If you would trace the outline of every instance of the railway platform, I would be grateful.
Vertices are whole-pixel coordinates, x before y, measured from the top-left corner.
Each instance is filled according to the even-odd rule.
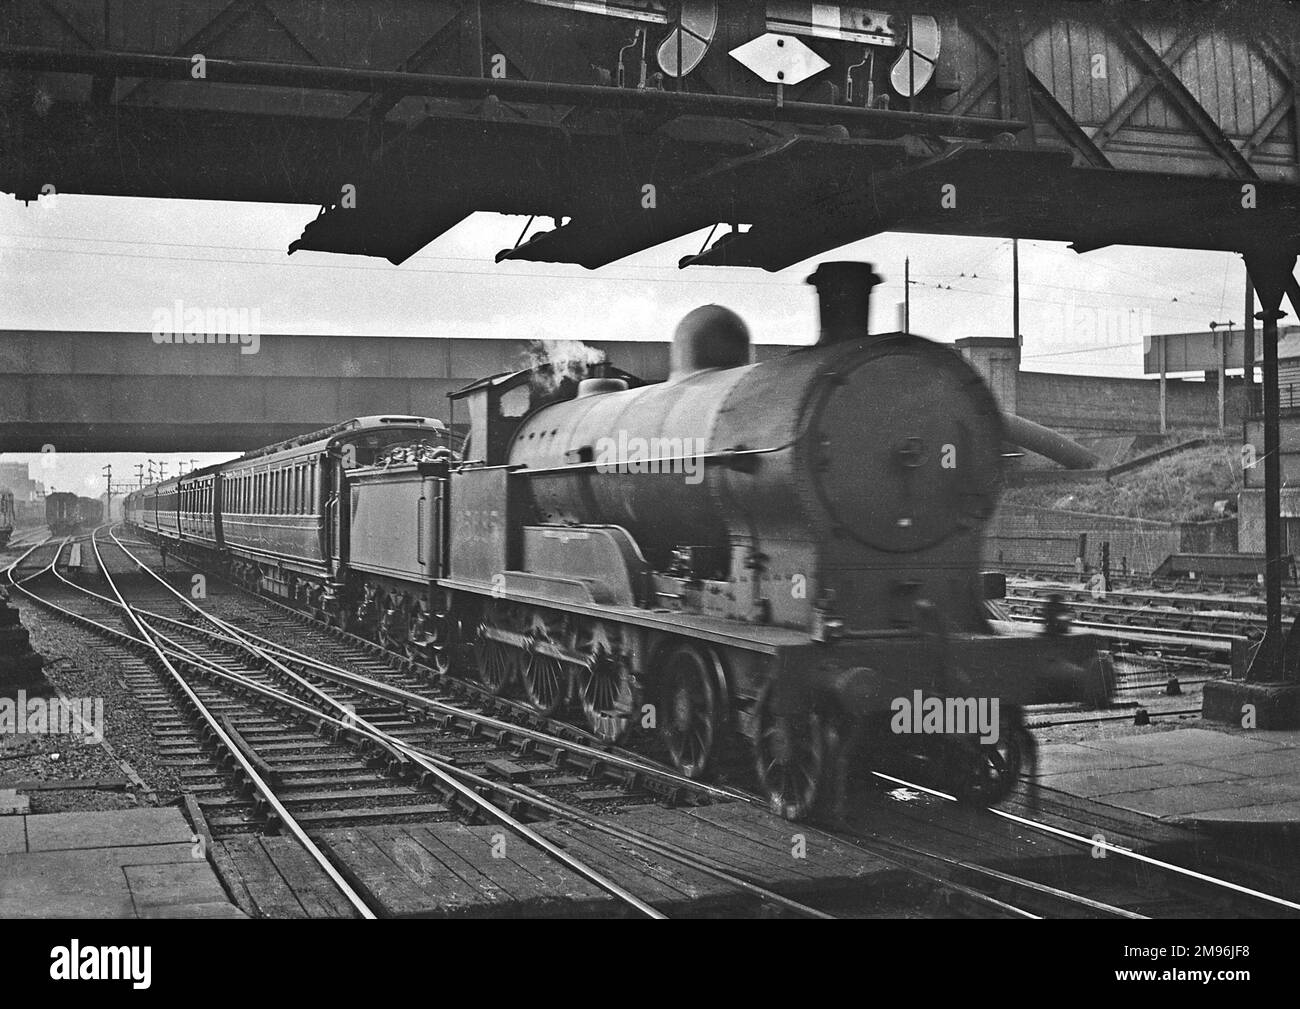
[[[1300,837],[1300,731],[1234,729],[1200,723],[1179,728],[1147,729],[1067,742],[1049,742],[1039,748],[1038,781],[1042,786],[1082,798],[1136,812],[1150,818],[1219,834]]]
[[[127,810],[0,816],[0,919],[31,918],[244,918],[245,914],[230,902],[184,817],[176,808],[144,808]]]

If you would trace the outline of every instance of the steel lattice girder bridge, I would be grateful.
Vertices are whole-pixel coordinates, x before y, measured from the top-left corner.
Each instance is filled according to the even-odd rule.
[[[51,192],[302,203],[322,208],[293,247],[404,260],[476,210],[532,215],[561,222],[497,257],[599,265],[711,225],[722,225],[720,239],[682,264],[746,265],[772,270],[884,230],[1067,240],[1082,250],[1115,243],[1218,249],[1300,245],[1296,96],[1297,16],[1285,3],[1012,6],[993,0],[981,4],[866,7],[780,3],[535,0],[312,0],[13,0],[0,15],[1,188],[27,200]],[[805,55],[785,84],[770,83],[781,70],[731,53],[767,36]]]

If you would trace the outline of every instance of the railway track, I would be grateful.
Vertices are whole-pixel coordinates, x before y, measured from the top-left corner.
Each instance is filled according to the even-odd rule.
[[[978,815],[1045,839],[1064,842],[1078,853],[1068,866],[1063,859],[1038,860],[1040,878],[1008,877],[986,867],[957,866],[963,871],[983,875],[999,885],[993,893],[1019,893],[1017,904],[1050,913],[1052,908],[1092,900],[1097,915],[1130,918],[1248,917],[1253,918],[1300,917],[1300,879],[1293,871],[1286,878],[1262,874],[1258,868],[1222,852],[1207,856],[1211,864],[1204,871],[1132,849],[1133,826],[1096,818],[1091,812],[1082,818],[1071,797],[1048,789],[1031,790],[1005,806],[981,811]],[[969,813],[961,810],[955,797],[920,784],[873,771],[879,781],[944,804],[937,816],[926,816],[923,821],[931,826],[936,822],[964,827]],[[835,835],[893,851],[915,850],[915,845],[870,832],[849,830]],[[1048,880],[1065,869],[1072,889],[1065,892]]]
[[[114,538],[112,544],[91,539],[97,567],[124,591],[119,599],[89,592],[57,571],[66,542],[32,551],[20,589],[106,628],[111,621],[140,624],[169,663],[194,674],[189,687],[213,717],[197,734],[175,712],[154,668],[139,658],[140,638],[114,628],[123,657],[137,664],[130,673],[181,762],[208,760],[208,768],[193,767],[191,780],[216,832],[284,827],[271,795],[306,833],[320,825],[313,813],[336,823],[350,816],[399,818],[427,801],[438,771],[499,812],[491,814],[467,795],[441,793],[440,810],[422,810],[415,816],[507,815],[524,822],[559,816],[600,829],[611,839],[724,879],[748,896],[788,914],[828,916],[727,871],[724,864],[620,827],[599,804],[585,809],[569,791],[608,775],[674,803],[703,790],[708,801],[742,801],[764,806],[761,797],[740,788],[700,786],[631,751],[581,743],[582,730],[567,725],[562,737],[529,726],[528,709],[447,675],[420,676],[413,663],[345,633],[316,626],[310,617],[248,593],[212,593],[202,609],[151,574],[129,545]],[[943,893],[955,913],[1012,917],[1142,917],[1122,904],[939,851],[851,832],[827,831],[825,836],[851,841]],[[545,776],[526,781],[492,774],[489,765],[503,740],[510,755],[536,767],[586,769],[579,782],[563,781],[548,792]],[[248,795],[223,783],[231,767],[239,763],[231,750],[239,751],[267,790]],[[405,796],[412,805],[391,810],[375,806],[377,794]],[[485,701],[478,710],[447,701],[451,694]],[[213,741],[222,744],[215,764],[202,753]],[[265,611],[259,622],[249,599]],[[245,789],[254,779],[240,767]],[[23,566],[10,568],[11,582]]]
[[[405,703],[422,704],[407,694],[423,697],[431,711],[446,703],[438,697],[472,698],[511,719],[515,732],[520,730],[513,720],[556,728],[566,740],[585,740],[576,752],[584,760],[606,761],[633,775],[665,775],[673,785],[694,785],[641,754],[605,744],[575,726],[538,715],[526,706],[495,695],[482,685],[453,675],[453,667],[435,670],[314,619],[309,615],[240,585],[243,596],[275,615],[261,618],[259,631],[269,645],[274,637],[297,638],[313,651],[323,648],[339,656],[343,662],[368,664],[371,674],[396,687]],[[939,851],[922,848],[911,842],[901,845],[853,832],[825,831],[826,837],[849,841],[941,888],[951,899],[977,913],[1013,917],[1084,916],[1130,918],[1146,916],[1121,905],[1109,891],[1096,896],[1075,893],[1060,884],[1033,879]],[[1153,912],[1167,910],[1182,913],[1222,906],[1222,892],[1233,892],[1233,883],[1204,882],[1210,896],[1200,903],[1182,894],[1172,898],[1161,888],[1142,896],[1140,905]],[[494,787],[502,800],[520,803],[540,797],[532,787],[497,783]],[[740,786],[715,789],[714,798],[731,798],[765,807],[763,798]],[[277,642],[284,657],[319,667],[331,665]],[[1061,838],[1060,829],[1023,818],[1026,829]],[[240,621],[253,622],[253,614],[244,606],[237,609]],[[1132,718],[1131,713],[1099,716],[1103,718]],[[435,683],[439,694],[429,697]],[[339,676],[339,667],[327,671]],[[555,806],[552,811],[573,812]],[[1177,866],[1166,871],[1177,874]]]
[[[270,825],[310,843],[300,815],[290,812],[289,805],[310,807],[317,828],[323,815],[331,823],[457,813],[504,826],[647,917],[664,917],[627,890],[537,834],[524,821],[559,815],[725,882],[750,897],[791,914],[816,918],[827,915],[728,871],[717,862],[615,826],[589,804],[587,808],[557,790],[585,779],[518,784],[494,780],[479,771],[492,769],[482,752],[507,740],[532,743],[518,748],[532,756],[547,745],[552,755],[587,757],[592,778],[599,779],[608,766],[635,772],[632,781],[675,776],[610,755],[574,753],[575,744],[411,694],[245,634],[178,595],[153,575],[158,589],[150,593],[112,573],[122,559],[149,575],[148,569],[116,537],[113,544],[123,557],[106,561],[97,538],[90,540],[97,564],[115,599],[77,585],[56,570],[66,541],[44,548],[50,559],[34,550],[7,571],[12,585],[33,600],[114,640],[133,658],[147,644],[200,715],[202,739],[176,743],[178,759],[198,760],[205,745],[216,742],[222,751],[213,768],[193,774],[219,776],[233,758],[256,795],[247,801],[222,791],[215,780],[199,799],[199,806],[224,813],[209,823],[218,830],[253,829]],[[382,789],[331,784],[321,772],[363,772],[363,766],[383,768]],[[155,611],[173,602],[184,602],[191,616],[209,621],[209,629]],[[372,804],[381,794],[394,801],[382,809],[337,808],[337,802],[361,799]],[[137,681],[160,716],[166,716],[156,683]],[[724,792],[680,779],[672,794],[687,786],[698,794],[726,798]],[[347,743],[359,744],[367,763],[358,767],[355,750],[348,757],[333,750]],[[300,729],[303,721],[334,739],[324,742]],[[445,745],[444,728],[470,728]],[[432,791],[442,794],[444,803],[418,805]],[[163,731],[182,733],[184,728],[167,719]],[[230,700],[230,694],[257,702],[251,706]],[[303,761],[303,749],[314,751],[315,761]],[[104,620],[128,625],[120,630]]]
[[[209,706],[218,698],[208,691],[206,700],[177,668],[178,652],[163,645],[166,639],[150,630],[135,610],[127,605],[105,568],[105,579],[119,601],[120,613],[110,617],[118,626],[99,622],[92,613],[103,599],[80,589],[56,571],[60,557],[69,539],[34,546],[5,571],[11,586],[31,599],[83,627],[94,629],[124,652],[126,674],[140,690],[143,703],[153,702],[155,712],[170,689],[178,692],[177,705],[189,708],[190,725],[165,721],[159,731],[177,733],[198,732],[222,750],[218,769],[228,760],[238,766],[240,776],[274,814],[280,827],[290,832],[360,918],[376,918],[373,908],[346,882],[279,797],[268,779],[267,766],[256,758],[233,730],[229,710],[222,714]],[[35,553],[34,570],[24,579],[18,574]],[[151,657],[156,662],[132,662],[139,656]],[[46,563],[43,555],[48,551],[51,558]]]

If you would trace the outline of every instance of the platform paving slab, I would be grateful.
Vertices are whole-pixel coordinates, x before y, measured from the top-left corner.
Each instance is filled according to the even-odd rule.
[[[27,848],[25,816],[9,816],[0,818],[0,855],[16,852],[25,852]]]
[[[3,818],[0,836],[0,918],[244,917],[229,901],[207,859],[195,856],[190,826],[176,809],[168,808],[46,814]]]
[[[1120,754],[1099,754],[1097,750],[1078,743],[1059,743],[1040,746],[1038,750],[1039,774],[1066,773],[1076,771],[1096,771],[1147,766],[1153,766],[1158,762]]]
[[[1214,782],[1226,782],[1247,777],[1243,773],[1222,768],[1210,768],[1187,764],[1152,764],[1135,767],[1050,774],[1039,776],[1040,783],[1081,797],[1092,798],[1100,796]]]
[[[28,817],[28,850],[39,851],[144,845],[192,840],[193,832],[178,808],[160,807],[85,813],[50,813]]]
[[[1266,826],[1295,831],[1300,825],[1300,732],[1188,727],[1163,731],[1045,746],[1040,749],[1037,780],[1044,787],[1182,825],[1228,832],[1238,823],[1245,834]]]

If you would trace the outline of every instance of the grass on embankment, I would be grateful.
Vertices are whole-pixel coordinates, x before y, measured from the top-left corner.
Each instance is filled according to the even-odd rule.
[[[1241,448],[1235,443],[1220,442],[1187,451],[1153,463],[1148,466],[1104,480],[1071,482],[1065,481],[1006,489],[1002,497],[1003,504],[1046,508],[1172,522],[1208,520],[1220,517],[1213,509],[1214,502],[1226,499],[1235,507],[1237,494],[1242,488]]]

